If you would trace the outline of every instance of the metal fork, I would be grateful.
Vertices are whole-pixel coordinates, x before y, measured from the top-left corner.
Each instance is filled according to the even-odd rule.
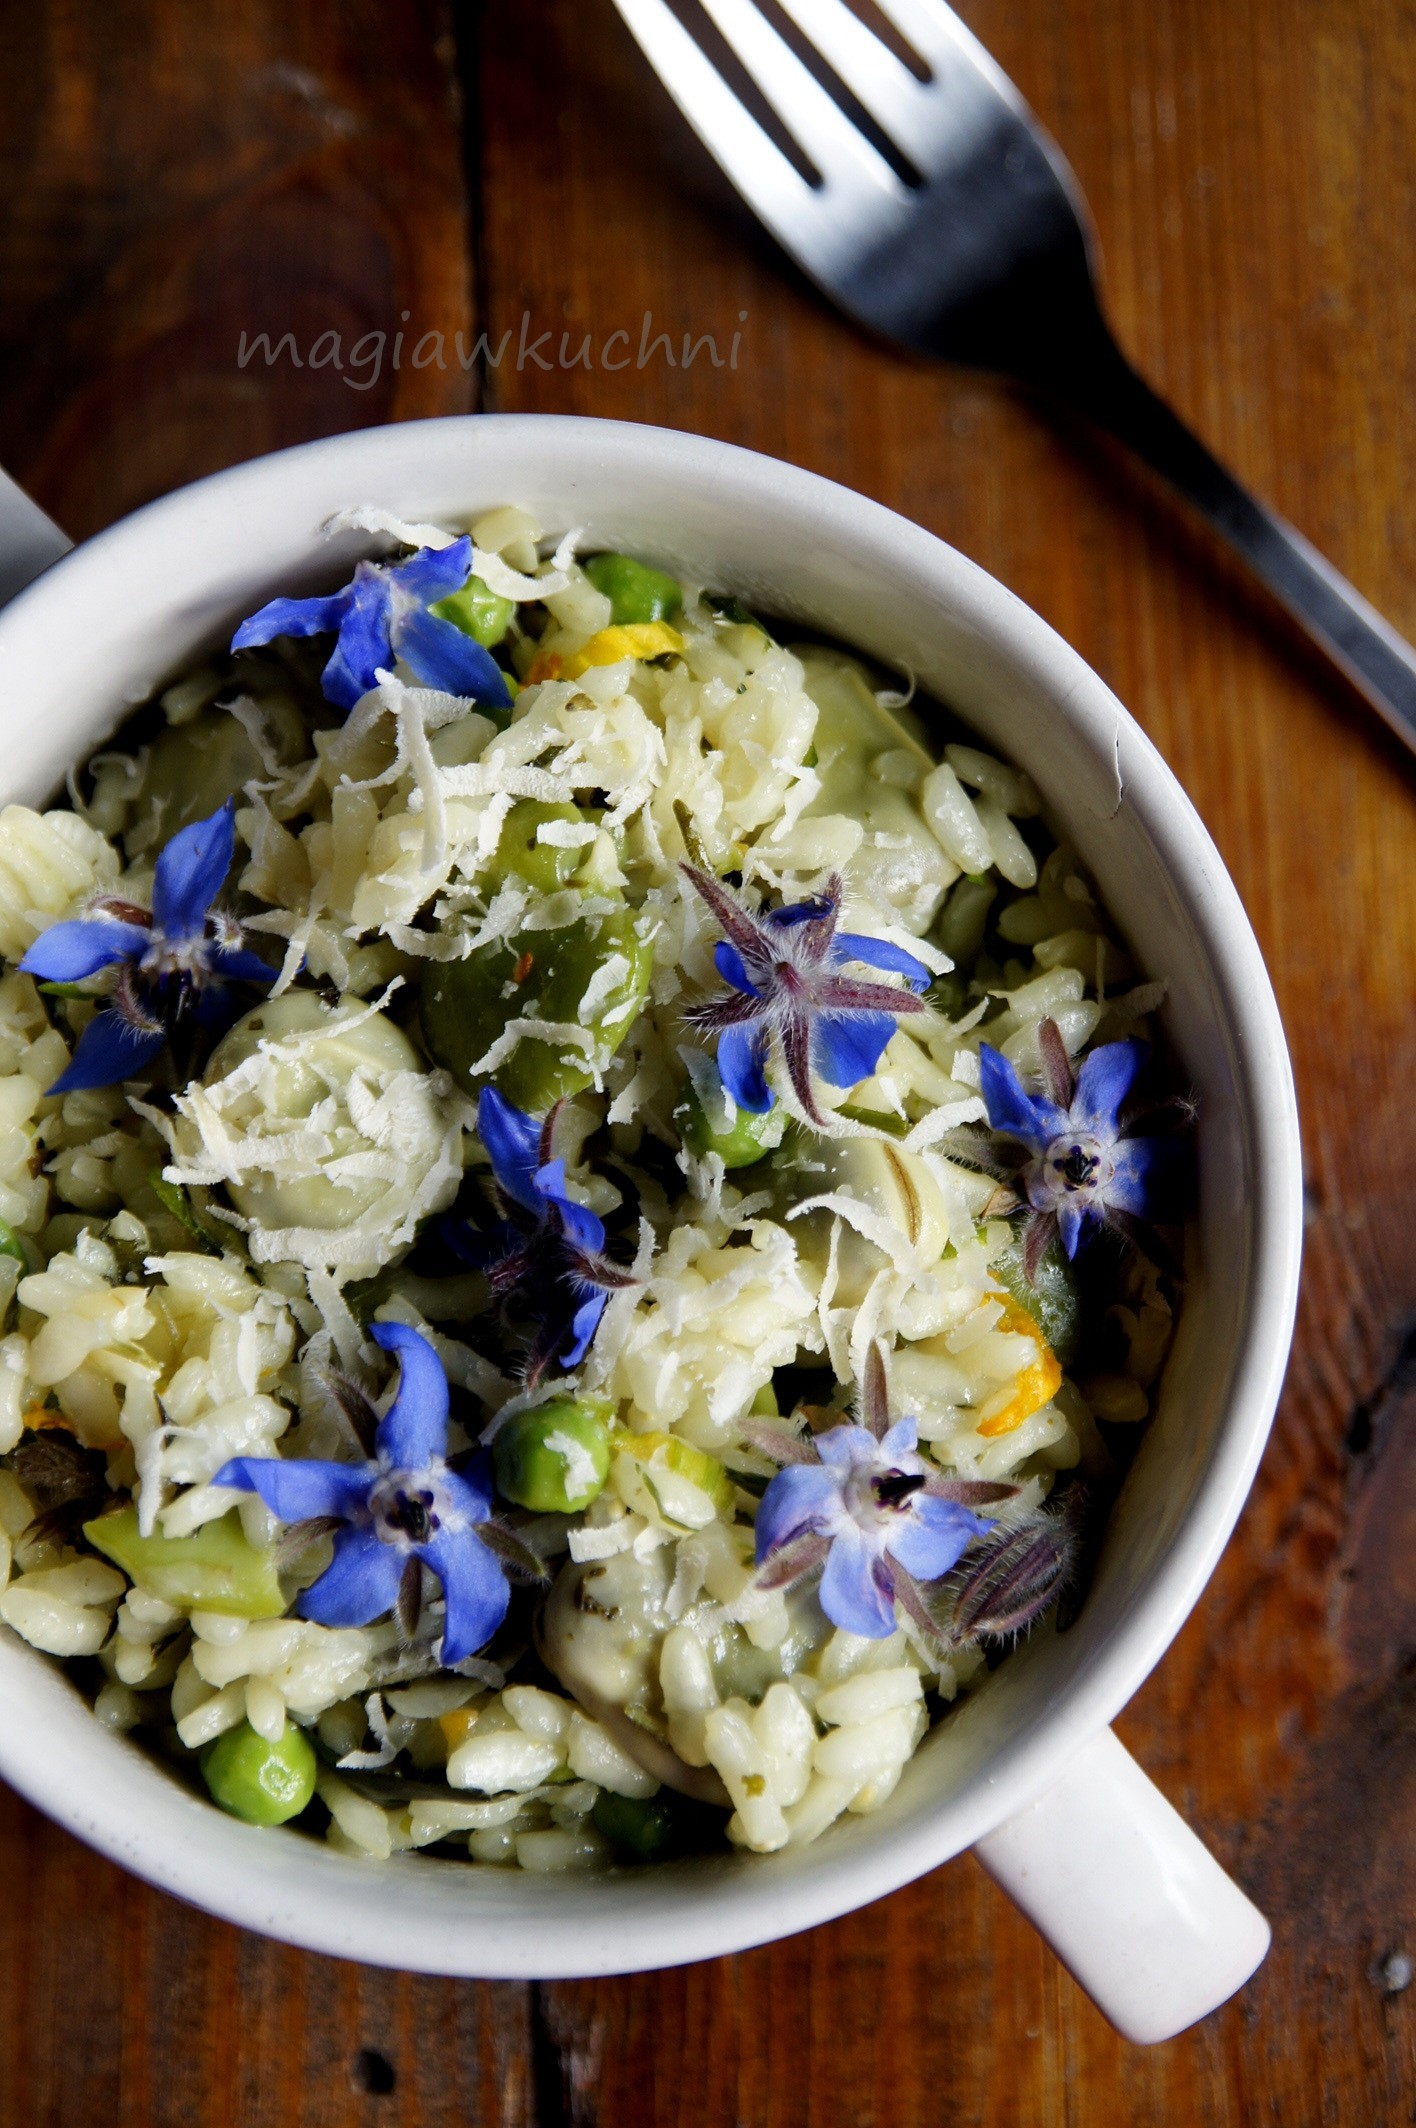
[[[1416,750],[1416,652],[1294,528],[1250,494],[1136,373],[1118,348],[1102,313],[1093,276],[1095,242],[1085,201],[1070,169],[1007,78],[943,0],[875,0],[930,73],[922,82],[842,0],[776,0],[784,12],[915,175],[908,182],[839,105],[753,0],[696,0],[820,178],[815,185],[799,174],[664,0],[614,0],[619,12],[694,130],[778,241],[836,303],[870,329],[927,354],[1006,374],[1082,415],[1129,446],[1205,517],[1404,741]]]

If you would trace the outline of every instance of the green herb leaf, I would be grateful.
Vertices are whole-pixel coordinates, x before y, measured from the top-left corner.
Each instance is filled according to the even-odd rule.
[[[149,1184],[163,1206],[192,1236],[203,1252],[220,1257],[224,1252],[221,1244],[199,1221],[185,1190],[167,1180],[160,1170],[151,1170],[148,1177]]]

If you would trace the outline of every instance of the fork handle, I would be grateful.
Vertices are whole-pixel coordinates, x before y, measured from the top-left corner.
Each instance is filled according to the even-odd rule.
[[[0,467],[0,607],[5,604],[52,563],[68,551],[72,542]]]
[[[1416,651],[1292,525],[1260,502],[1240,484],[1126,360],[1108,334],[1104,347],[1092,346],[1089,360],[1072,368],[1058,396],[1129,447],[1198,511],[1250,567],[1287,611],[1410,748],[1416,751]]]

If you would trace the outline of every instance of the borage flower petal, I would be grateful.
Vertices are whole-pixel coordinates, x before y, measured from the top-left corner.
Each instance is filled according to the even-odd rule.
[[[361,1464],[343,1464],[301,1459],[239,1457],[229,1461],[211,1482],[256,1493],[282,1522],[332,1518],[342,1523],[331,1565],[301,1596],[296,1610],[317,1624],[362,1626],[396,1608],[410,1566],[427,1565],[442,1584],[445,1612],[440,1658],[447,1665],[462,1661],[489,1638],[504,1617],[509,1598],[505,1575],[492,1550],[491,1487],[485,1467],[453,1472],[447,1465],[448,1390],[445,1373],[431,1345],[420,1334],[401,1324],[379,1323],[371,1331],[376,1343],[399,1357],[398,1391],[375,1436],[376,1457]]]
[[[921,1492],[914,1504],[914,1512],[889,1537],[889,1555],[922,1582],[938,1579],[951,1571],[970,1543],[983,1534],[986,1526],[964,1508]]]
[[[1146,1043],[1132,1039],[1098,1047],[1084,1059],[1077,1077],[1068,1120],[1072,1129],[1117,1133],[1119,1111],[1130,1094],[1148,1053]]]
[[[839,1628],[864,1638],[888,1638],[895,1630],[893,1581],[879,1549],[860,1527],[847,1523],[835,1534],[822,1576],[819,1599],[826,1614]]]
[[[374,1325],[372,1335],[381,1348],[397,1355],[400,1368],[397,1395],[376,1431],[376,1453],[389,1465],[416,1469],[445,1450],[449,1408],[447,1379],[441,1362],[429,1342],[413,1329],[393,1322]]]
[[[423,1547],[422,1555],[442,1584],[446,1612],[440,1659],[447,1667],[464,1660],[489,1641],[507,1614],[510,1592],[506,1576],[494,1553],[482,1542],[468,1543],[445,1534]]]
[[[738,1107],[755,1114],[764,1114],[772,1108],[775,1098],[766,1080],[766,1066],[770,1056],[770,1039],[766,1029],[737,1026],[724,1029],[719,1040],[717,1059],[721,1082]]]
[[[822,1012],[814,1028],[813,1060],[819,1075],[834,1087],[849,1088],[872,1076],[886,1047],[896,1032],[894,1019],[888,1013],[857,1009],[850,1014],[838,1011]]]
[[[379,672],[392,668],[394,656],[391,634],[392,599],[385,579],[371,564],[360,562],[345,595],[347,603],[334,648],[322,674],[321,685],[325,698],[347,711],[377,684]],[[233,650],[240,639],[233,639]]]
[[[32,945],[19,964],[22,971],[48,982],[64,983],[84,981],[118,962],[138,959],[150,943],[150,930],[137,924],[103,918],[63,921],[50,926]]]
[[[841,1503],[841,1484],[833,1469],[823,1463],[793,1463],[773,1477],[759,1504],[755,1532],[756,1557],[760,1564],[799,1536],[812,1532],[825,1532],[835,1522]]]
[[[444,618],[428,612],[419,605],[394,624],[393,637],[398,652],[423,686],[493,706],[508,707],[511,699],[502,672],[489,652],[476,640]]]
[[[308,1590],[303,1591],[295,1606],[299,1616],[333,1629],[362,1626],[394,1609],[403,1570],[403,1559],[371,1530],[350,1526],[337,1534],[332,1564]]]
[[[465,536],[441,548],[423,548],[399,566],[360,561],[349,584],[332,596],[301,600],[276,598],[242,623],[232,639],[232,651],[264,645],[276,638],[335,633],[337,641],[322,674],[322,691],[338,708],[352,709],[400,655],[421,684],[494,707],[508,708],[512,699],[503,672],[487,650],[449,620],[428,610],[433,604],[466,586],[472,563],[472,541]]]
[[[164,1030],[135,1025],[111,1008],[98,1012],[82,1033],[70,1063],[46,1092],[52,1096],[116,1085],[136,1076],[162,1051],[166,1038]]]
[[[155,864],[153,886],[153,939],[173,943],[203,936],[209,912],[225,882],[234,854],[234,800],[228,800],[217,812],[180,830],[165,846]]]
[[[188,1021],[218,1034],[240,1010],[223,996],[226,984],[270,985],[277,971],[240,946],[240,928],[229,916],[211,914],[234,854],[234,799],[215,813],[180,830],[158,856],[154,876],[152,921],[146,925],[119,913],[57,923],[40,935],[20,962],[23,971],[53,982],[83,981],[113,965],[120,970],[114,1001],[98,1013],[83,1032],[70,1065],[48,1091],[55,1094],[120,1083],[145,1067]],[[141,917],[128,902],[108,905]]]
[[[1027,1094],[1012,1064],[992,1044],[979,1043],[980,1087],[992,1129],[1017,1138],[1039,1154],[1066,1125],[1066,1113],[1052,1101]]]
[[[239,1457],[226,1462],[214,1483],[255,1493],[278,1520],[288,1522],[330,1517],[343,1520],[356,1514],[368,1491],[367,1471],[359,1466],[325,1460]]]

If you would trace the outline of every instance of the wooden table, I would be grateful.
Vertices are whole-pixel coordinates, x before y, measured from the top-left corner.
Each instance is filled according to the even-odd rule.
[[[738,1959],[605,1983],[530,1987],[421,1980],[308,1957],[209,1921],[118,1873],[10,1797],[0,1805],[0,2123],[44,2124],[471,2123],[719,2128],[1101,2128],[1101,2123],[1367,2125],[1416,2119],[1416,1993],[1397,1986],[1416,1953],[1416,1126],[1411,1112],[1416,944],[1416,783],[1409,763],[1147,485],[984,379],[922,367],[861,339],[793,275],[694,146],[603,0],[228,0],[217,9],[171,0],[4,0],[0,24],[0,457],[76,536],[189,478],[268,448],[371,421],[481,408],[577,410],[707,431],[804,464],[867,491],[959,545],[1044,614],[1117,689],[1177,769],[1231,866],[1273,970],[1297,1064],[1310,1186],[1307,1270],[1291,1381],[1252,1502],[1203,1603],[1120,1725],[1128,1744],[1274,1919],[1274,1952],[1245,1994],[1195,2032],[1148,2052],[1121,2042],[969,1858],[838,1924]],[[1409,634],[1416,633],[1416,102],[1416,16],[1398,0],[963,0],[963,11],[1065,146],[1097,215],[1122,341],[1188,419]]]

